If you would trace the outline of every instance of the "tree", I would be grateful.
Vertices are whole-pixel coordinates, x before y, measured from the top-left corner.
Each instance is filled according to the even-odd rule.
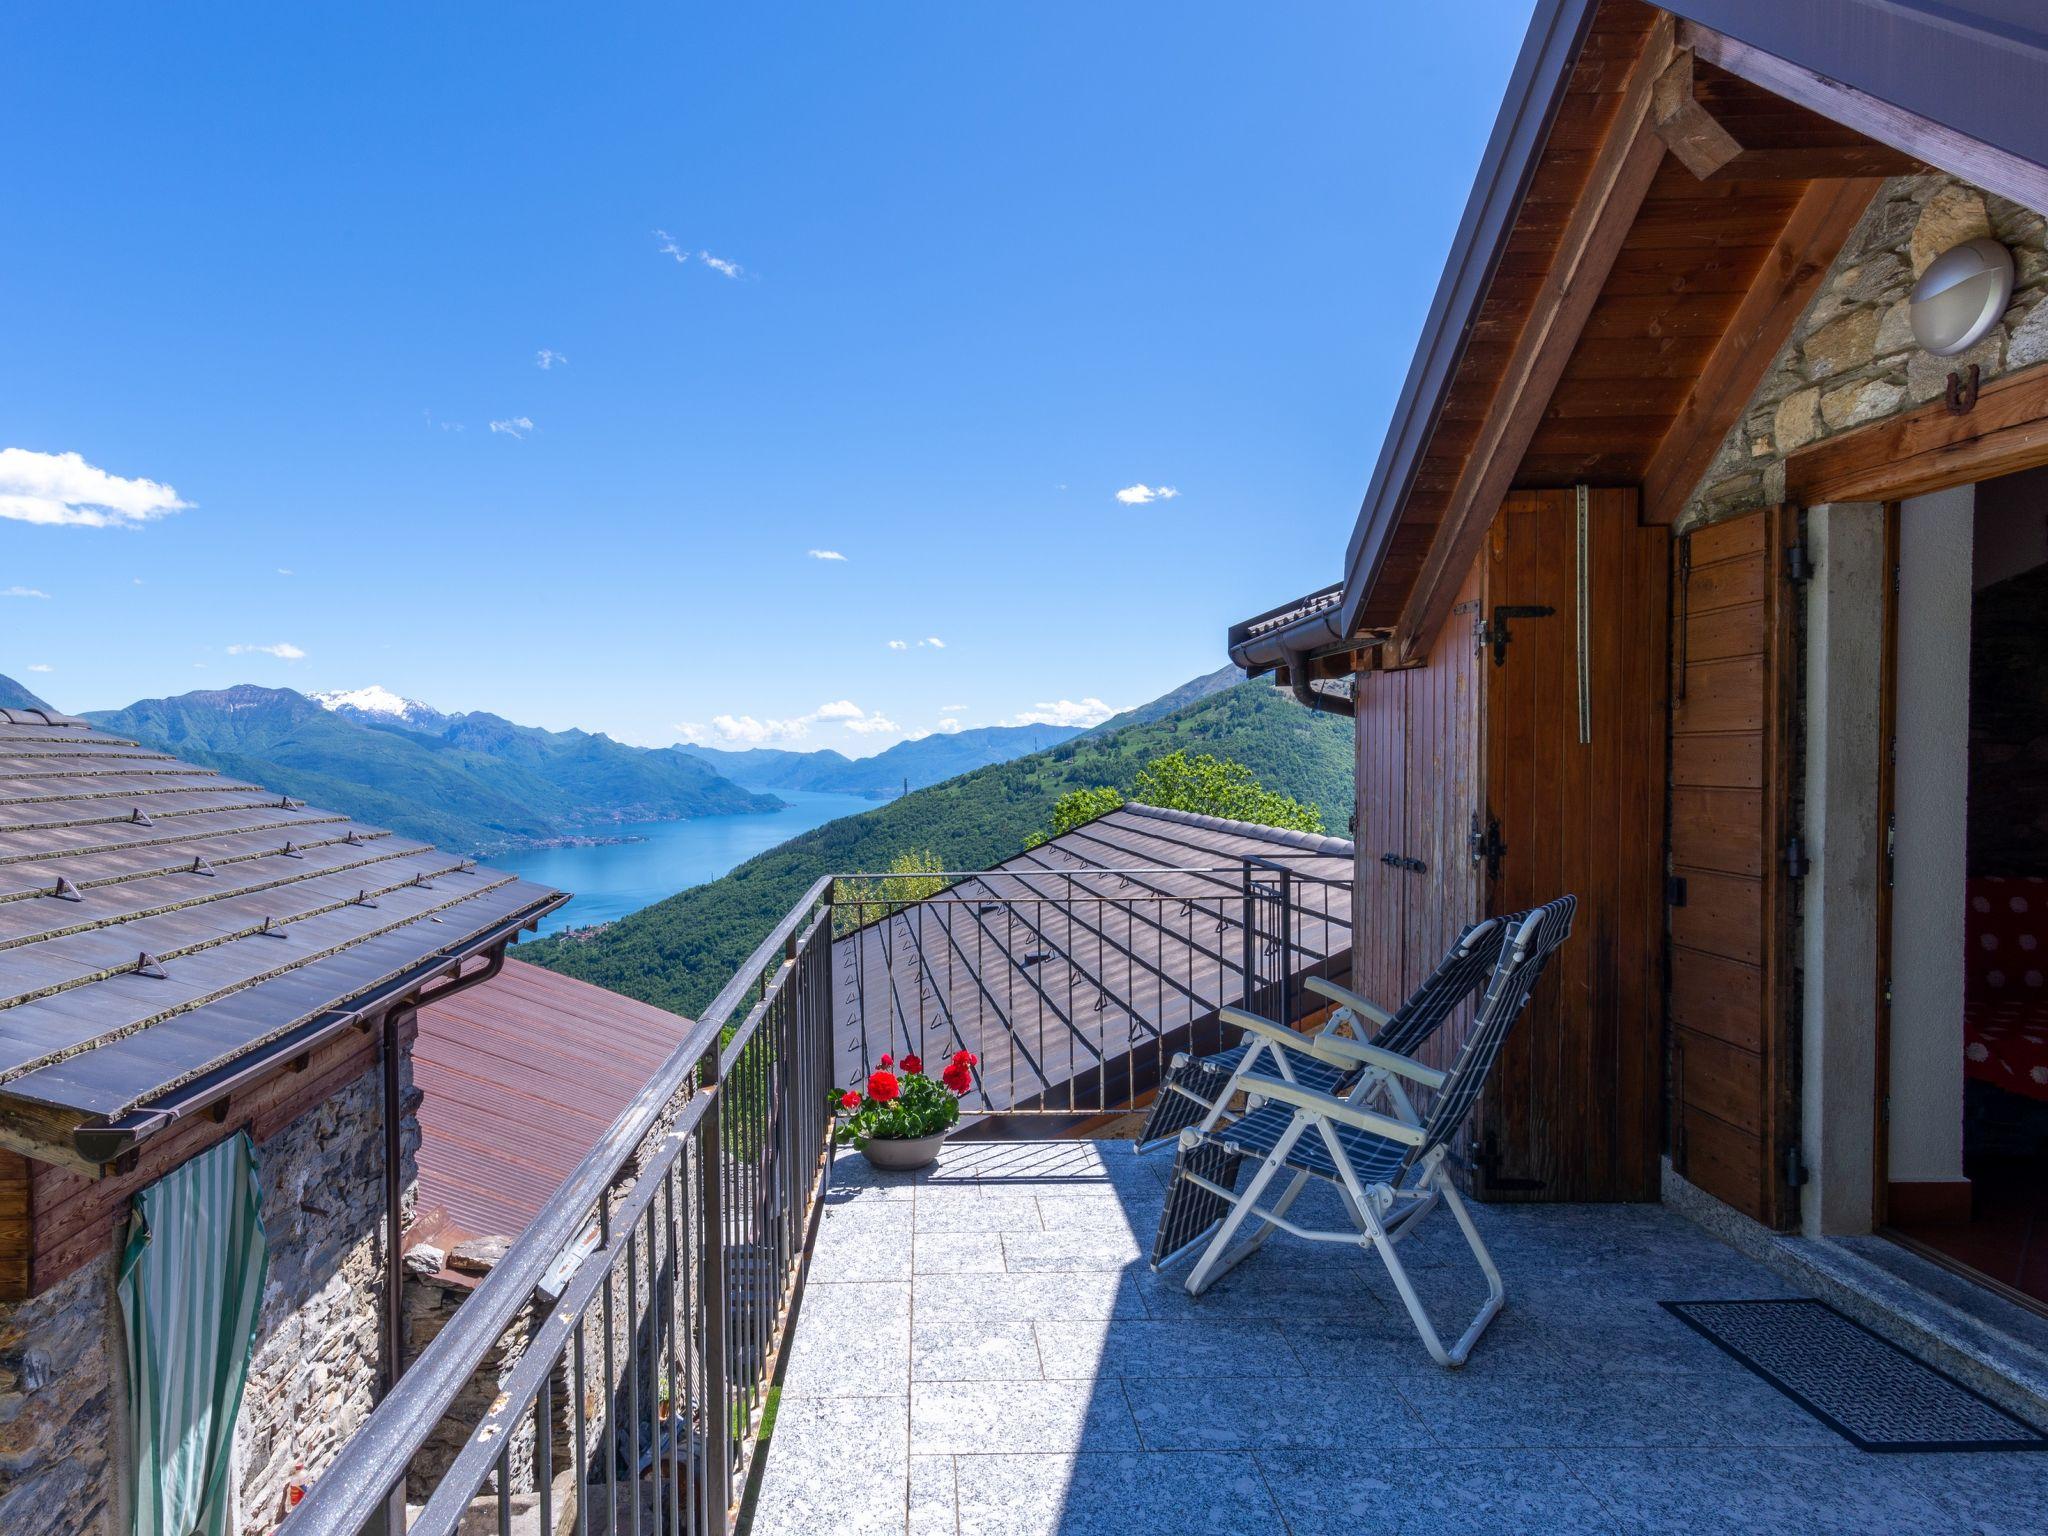
[[[944,865],[933,851],[920,849],[900,852],[891,859],[888,873],[874,878],[859,876],[835,880],[833,894],[836,935],[895,913],[945,889],[950,882],[943,875]]]
[[[1112,786],[1072,789],[1055,802],[1052,814],[1052,836],[1062,835],[1114,811],[1124,804],[1124,796]]]
[[[1131,798],[1137,803],[1318,834],[1324,825],[1319,808],[1265,788],[1244,764],[1205,753],[1191,756],[1183,749],[1152,759],[1138,773]]]

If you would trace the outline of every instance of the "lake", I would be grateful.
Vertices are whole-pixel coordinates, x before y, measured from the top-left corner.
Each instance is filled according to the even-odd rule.
[[[618,826],[616,834],[636,840],[585,846],[522,850],[490,858],[489,865],[574,894],[572,901],[540,922],[540,934],[620,918],[687,888],[716,879],[749,858],[825,822],[876,808],[881,802],[861,796],[778,789],[786,808],[775,813],[723,815]]]

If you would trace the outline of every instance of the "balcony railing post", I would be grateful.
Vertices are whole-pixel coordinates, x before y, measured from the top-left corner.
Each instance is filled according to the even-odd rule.
[[[723,1201],[723,1159],[721,1129],[724,1103],[719,1043],[714,1039],[705,1052],[700,1090],[713,1096],[700,1128],[699,1165],[702,1232],[701,1295],[704,1312],[704,1509],[707,1525],[722,1533],[726,1528],[730,1510],[730,1448],[732,1428],[726,1332],[728,1314]]]

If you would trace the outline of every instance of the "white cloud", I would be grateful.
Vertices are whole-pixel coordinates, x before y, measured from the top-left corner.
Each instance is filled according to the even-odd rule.
[[[53,454],[18,448],[0,449],[0,517],[46,526],[129,527],[191,507],[168,485],[141,478],[124,478],[91,466],[76,452]]]
[[[228,655],[263,654],[287,661],[296,661],[304,658],[306,654],[301,648],[288,642],[281,642],[271,645],[247,644],[231,644],[225,648]]]
[[[1063,700],[1037,703],[1032,710],[1022,712],[1007,723],[1015,725],[1043,724],[1048,725],[1086,727],[1096,725],[1121,711],[1098,698],[1090,697],[1081,701]]]
[[[683,741],[701,745],[713,744],[755,746],[798,741],[808,736],[813,723],[836,722],[860,734],[896,731],[896,725],[882,714],[870,714],[850,700],[827,701],[805,715],[764,719],[748,715],[721,714],[713,717],[709,723],[683,722],[674,728]]]
[[[283,577],[290,577],[296,574],[292,568],[278,567],[276,573]]]
[[[945,648],[945,642],[937,637],[928,637],[918,643],[922,646],[939,649]]]
[[[963,703],[952,703],[940,706],[942,713],[949,714],[956,714],[964,711],[969,707]]]
[[[908,642],[898,639],[892,639],[886,643],[889,649],[900,652],[905,651],[909,648]]]
[[[1138,483],[1118,490],[1115,494],[1116,499],[1127,505],[1143,505],[1158,501],[1175,499],[1180,493],[1176,488],[1169,486],[1152,487],[1143,483]]]
[[[675,240],[664,230],[656,229],[653,233],[656,239],[659,253],[670,256],[679,264],[686,264],[689,259],[688,251],[679,246]]]
[[[807,551],[808,557],[816,560],[832,562],[846,562],[848,557],[835,550],[812,548]]]
[[[936,729],[941,734],[955,734],[962,728],[958,719],[949,716],[938,721]]]
[[[13,598],[48,599],[49,594],[41,589],[14,584],[0,591],[0,597]]]
[[[489,424],[490,433],[507,435],[517,439],[523,439],[525,433],[533,430],[534,424],[530,418],[522,415],[505,420],[492,420]]]
[[[551,370],[557,364],[567,366],[569,359],[563,354],[548,348],[540,348],[536,355],[536,366],[543,371]]]
[[[698,257],[702,263],[730,279],[737,279],[744,275],[745,269],[735,262],[711,255],[708,251],[699,250]]]
[[[27,670],[33,673],[46,674],[52,672],[53,668],[48,664],[32,664],[28,666]]]

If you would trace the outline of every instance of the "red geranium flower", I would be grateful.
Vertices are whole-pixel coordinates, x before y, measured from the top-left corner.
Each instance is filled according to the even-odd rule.
[[[947,1089],[957,1096],[964,1096],[972,1086],[971,1070],[966,1064],[956,1061],[943,1071],[942,1080]]]
[[[884,1053],[881,1057],[879,1062],[879,1066],[884,1069],[888,1069],[894,1064],[892,1055]]]
[[[970,1067],[978,1065],[978,1056],[971,1052],[963,1049],[955,1053],[951,1061],[956,1066]]]
[[[892,1101],[898,1098],[900,1091],[900,1085],[896,1076],[891,1072],[884,1070],[872,1074],[867,1083],[868,1095],[880,1102]]]
[[[849,1089],[842,1094],[839,1101],[842,1108],[850,1110],[858,1107],[861,1102],[861,1094],[855,1090]]]
[[[919,1056],[913,1054],[904,1056],[900,1065],[905,1073],[917,1074],[922,1072],[924,1064]]]

